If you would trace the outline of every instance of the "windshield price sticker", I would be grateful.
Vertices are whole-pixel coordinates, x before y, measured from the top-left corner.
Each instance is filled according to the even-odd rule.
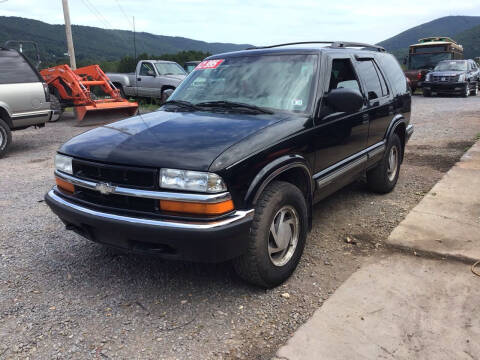
[[[194,69],[197,70],[210,69],[214,69],[218,67],[224,60],[225,59],[218,59],[214,60],[209,60],[203,61]]]

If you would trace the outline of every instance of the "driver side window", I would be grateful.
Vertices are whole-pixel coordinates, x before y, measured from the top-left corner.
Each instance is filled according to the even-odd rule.
[[[332,62],[332,69],[330,79],[329,92],[334,89],[341,88],[346,88],[356,90],[361,93],[360,87],[356,76],[354,70],[352,63],[350,59],[334,59]]]
[[[140,75],[145,76],[153,76],[155,73],[153,67],[154,66],[150,63],[143,62],[141,66],[140,73]]]

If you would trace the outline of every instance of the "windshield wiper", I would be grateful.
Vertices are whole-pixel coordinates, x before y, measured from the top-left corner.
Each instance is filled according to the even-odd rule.
[[[273,112],[264,108],[249,104],[236,102],[226,101],[208,101],[206,102],[202,102],[195,104],[195,106],[200,107],[218,107],[228,109],[244,109],[257,112],[259,113],[268,114],[273,114]]]
[[[188,109],[194,111],[201,110],[203,110],[192,103],[187,101],[179,100],[169,100],[165,102],[164,105],[174,105]]]

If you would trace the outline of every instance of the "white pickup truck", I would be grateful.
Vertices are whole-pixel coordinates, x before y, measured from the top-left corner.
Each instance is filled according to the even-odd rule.
[[[107,75],[115,87],[119,89],[123,97],[141,97],[158,98],[164,101],[171,93],[183,80],[188,75],[180,65],[175,62],[159,60],[140,60],[137,64],[135,73],[107,73]]]

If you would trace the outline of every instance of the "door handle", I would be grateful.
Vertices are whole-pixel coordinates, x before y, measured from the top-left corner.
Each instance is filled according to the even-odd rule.
[[[363,114],[362,115],[362,124],[368,124],[369,122],[369,114],[365,113]]]

